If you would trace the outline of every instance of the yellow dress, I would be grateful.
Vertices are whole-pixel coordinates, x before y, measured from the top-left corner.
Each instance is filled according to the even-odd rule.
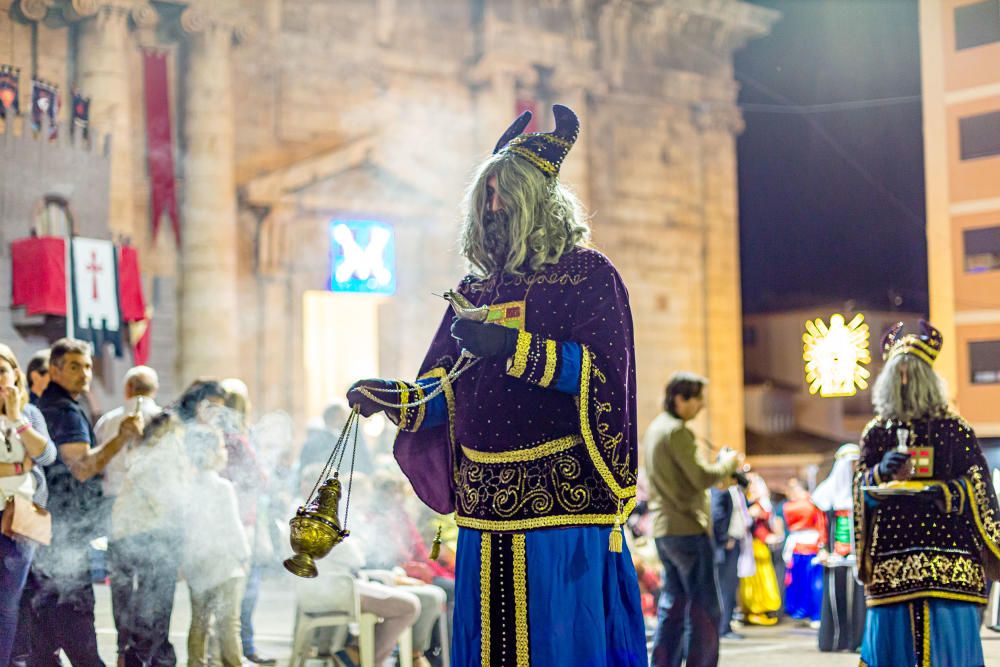
[[[753,553],[757,571],[751,576],[740,579],[739,596],[748,623],[759,625],[775,625],[778,620],[778,613],[781,608],[781,597],[775,571],[772,563],[770,550],[766,544],[758,539],[753,539]]]

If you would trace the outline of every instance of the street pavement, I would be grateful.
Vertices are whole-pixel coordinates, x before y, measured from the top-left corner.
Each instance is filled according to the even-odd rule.
[[[723,641],[720,667],[858,667],[857,654],[832,654],[819,652],[816,647],[816,631],[787,621],[773,627],[748,627],[740,630],[747,638],[741,641]],[[262,655],[278,658],[281,666],[287,665],[291,650],[291,636],[294,619],[294,599],[291,576],[281,572],[264,579],[255,619],[258,652]],[[97,632],[102,657],[109,667],[116,664],[115,633],[111,614],[109,589],[104,584],[95,587],[97,595]],[[178,665],[186,665],[186,640],[190,614],[189,602],[185,585],[178,585],[171,625],[171,638],[178,656]],[[986,666],[1000,666],[1000,634],[986,630],[983,635]]]

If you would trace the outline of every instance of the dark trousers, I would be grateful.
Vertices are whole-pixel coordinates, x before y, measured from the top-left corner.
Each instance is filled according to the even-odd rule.
[[[19,612],[21,595],[26,582],[34,549],[32,543],[19,541],[0,535],[0,666],[6,666],[10,660],[19,623]]]
[[[171,667],[176,664],[176,656],[168,636],[177,578],[181,541],[176,535],[156,532],[132,536],[116,540],[109,545],[108,560],[111,578],[113,614],[118,635],[119,654],[124,656],[126,667]]]
[[[719,588],[721,604],[721,616],[719,628],[720,635],[724,635],[732,631],[731,623],[736,604],[739,583],[738,570],[738,563],[741,550],[738,543],[731,550],[723,547],[716,547],[716,571]]]
[[[32,602],[35,627],[32,637],[31,652],[27,663],[28,667],[51,667],[55,656],[61,648],[74,666],[105,667],[98,653],[94,612],[95,598],[88,568],[78,568],[79,554],[65,554],[69,557],[61,562],[72,563],[68,569],[52,576],[36,570],[37,589]],[[86,560],[84,552],[82,560]]]
[[[36,633],[42,631],[38,626],[34,609],[34,599],[39,587],[34,571],[29,570],[25,586],[21,595],[17,632],[11,657],[11,667],[24,667],[28,662]],[[37,661],[45,664],[49,667],[61,667],[61,660],[57,654],[51,654],[47,662],[41,660]]]
[[[655,667],[679,667],[686,658],[686,667],[717,667],[719,656],[719,630],[721,614],[718,587],[715,575],[713,546],[709,536],[704,535],[656,537],[657,550],[664,567],[664,582],[658,605],[658,625],[654,638],[651,664]]]

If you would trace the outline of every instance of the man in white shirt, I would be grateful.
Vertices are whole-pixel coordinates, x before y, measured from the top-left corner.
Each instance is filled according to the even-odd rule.
[[[124,404],[103,415],[94,428],[96,445],[102,445],[116,436],[122,421],[135,414],[141,415],[143,425],[147,424],[163,409],[154,401],[158,390],[158,376],[155,370],[146,366],[135,366],[124,375]],[[131,578],[124,575],[119,550],[114,540],[109,540],[108,551],[108,566],[112,597],[113,615],[118,636],[119,655],[124,655],[126,647],[123,643],[127,638],[127,633],[121,631],[132,582]],[[104,469],[102,483],[105,507],[110,509],[121,490],[137,443],[133,442],[112,458]]]

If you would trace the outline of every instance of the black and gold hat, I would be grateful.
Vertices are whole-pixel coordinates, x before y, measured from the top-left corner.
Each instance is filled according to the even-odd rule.
[[[929,365],[933,365],[940,352],[943,345],[943,338],[939,330],[929,323],[921,319],[919,322],[920,334],[910,333],[902,336],[903,322],[897,322],[885,335],[882,341],[883,359],[887,360],[899,354],[908,354],[918,357]]]
[[[557,176],[562,163],[569,151],[573,146],[579,134],[579,119],[573,111],[567,107],[557,104],[552,107],[555,120],[555,130],[548,133],[539,133],[521,134],[532,118],[531,111],[525,111],[512,123],[499,140],[493,152],[495,154],[503,150],[511,152],[529,161],[547,176]]]

